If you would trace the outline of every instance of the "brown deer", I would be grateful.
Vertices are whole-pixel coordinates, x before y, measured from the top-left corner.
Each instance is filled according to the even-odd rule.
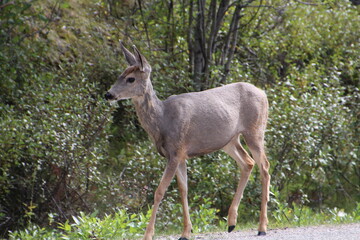
[[[171,96],[163,101],[159,100],[155,93],[150,78],[151,66],[134,45],[134,54],[125,48],[121,42],[121,48],[129,65],[111,88],[105,95],[106,100],[113,101],[125,99],[132,99],[139,119],[142,126],[150,136],[158,151],[161,155],[167,158],[167,165],[155,194],[152,214],[144,236],[144,240],[151,240],[154,234],[154,228],[157,212],[161,201],[172,179],[176,174],[181,196],[184,228],[180,240],[189,239],[192,227],[189,212],[188,201],[187,172],[186,159],[222,149],[236,161],[241,171],[241,175],[236,192],[228,213],[228,231],[231,232],[236,226],[238,207],[242,198],[244,189],[248,181],[250,174],[255,163],[259,166],[260,170],[262,187],[262,195],[259,230],[258,235],[265,235],[268,221],[267,216],[267,203],[269,199],[269,192],[270,176],[268,172],[269,168],[269,163],[265,154],[264,143],[264,135],[268,114],[268,103],[266,94],[261,90],[248,83],[239,82],[199,92],[194,92]],[[241,134],[252,154],[253,158],[244,150],[239,140]]]

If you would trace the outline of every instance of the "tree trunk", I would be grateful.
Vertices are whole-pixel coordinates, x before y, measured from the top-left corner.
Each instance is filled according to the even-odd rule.
[[[190,14],[189,23],[190,29],[188,37],[189,51],[189,57],[194,83],[194,88],[197,90],[203,90],[218,84],[212,79],[211,66],[224,66],[223,70],[222,77],[218,82],[222,83],[226,83],[226,78],[230,70],[230,65],[233,58],[238,37],[239,23],[241,16],[240,11],[254,0],[250,0],[245,2],[239,1],[221,0],[218,5],[216,0],[212,0],[207,6],[205,0],[196,0],[195,23],[192,28],[193,1],[190,2]],[[220,42],[218,38],[226,15],[230,9],[236,2],[236,6],[232,16],[231,24],[225,37]],[[221,56],[218,61],[214,61],[213,57],[215,53]]]

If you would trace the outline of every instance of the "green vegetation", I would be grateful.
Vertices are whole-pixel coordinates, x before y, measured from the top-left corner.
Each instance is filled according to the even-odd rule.
[[[310,2],[287,0],[191,1],[129,0],[125,1],[101,0],[15,0],[2,0],[0,7],[0,237],[15,239],[131,239],[141,236],[146,225],[155,190],[166,163],[155,150],[137,121],[135,112],[130,101],[119,102],[117,106],[110,106],[102,96],[126,66],[118,45],[119,38],[129,45],[134,43],[143,52],[153,68],[152,80],[160,98],[189,91],[204,89],[238,81],[250,82],[267,91],[270,105],[269,125],[266,136],[268,156],[271,165],[272,193],[269,205],[270,226],[299,225],[360,221],[360,109],[360,10],[356,1],[315,0]],[[224,228],[227,211],[236,188],[239,172],[235,162],[221,151],[198,158],[190,159],[188,167],[191,213],[195,232],[209,231],[215,225]],[[157,229],[164,232],[180,229],[182,221],[177,188],[175,181],[169,188],[158,215]],[[252,224],[258,220],[260,197],[260,176],[255,168],[247,187],[239,211],[239,225]]]
[[[23,240],[44,239],[50,240],[67,239],[140,239],[141,238],[151,214],[151,209],[145,214],[129,214],[124,210],[118,209],[112,214],[106,215],[101,219],[97,217],[97,212],[86,216],[82,211],[79,216],[72,216],[72,223],[67,222],[61,223],[51,229],[49,228],[43,228],[36,225],[29,225],[26,230],[10,232],[10,239],[19,239]],[[272,223],[272,228],[278,227],[301,226],[324,224],[339,224],[360,221],[360,203],[353,213],[348,214],[340,209],[326,210],[315,214],[309,207],[302,205],[295,205],[291,208],[285,206],[277,201],[278,206],[277,210],[273,212]],[[227,227],[227,223],[223,220],[219,221],[215,214],[216,210],[209,207],[210,201],[206,198],[204,204],[199,205],[199,210],[193,211],[192,215],[194,227],[194,233],[200,233],[216,231],[224,231]],[[181,232],[180,225],[173,225],[172,228],[168,227],[166,233],[171,233],[174,231]],[[256,222],[246,222],[242,228],[251,227],[256,229]],[[50,226],[54,225],[54,216],[50,213],[48,220]],[[177,215],[176,207],[174,207],[173,215]]]

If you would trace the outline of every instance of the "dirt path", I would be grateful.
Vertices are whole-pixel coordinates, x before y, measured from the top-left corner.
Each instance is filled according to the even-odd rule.
[[[190,240],[360,240],[360,223],[353,223],[355,224],[331,225],[326,225],[306,227],[291,228],[279,229],[271,229],[268,231],[266,236],[256,236],[257,232],[256,230],[250,231],[235,231],[231,233],[214,233],[194,235],[192,237]],[[177,240],[180,236],[172,236],[168,237],[164,237],[156,238],[156,240]]]

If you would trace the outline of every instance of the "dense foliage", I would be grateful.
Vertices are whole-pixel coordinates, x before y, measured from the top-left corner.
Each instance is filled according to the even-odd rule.
[[[128,44],[136,44],[153,67],[152,80],[160,98],[184,92],[208,88],[231,82],[243,81],[250,82],[266,90],[270,105],[270,116],[266,138],[268,155],[271,164],[272,190],[269,213],[277,221],[284,220],[289,209],[332,212],[334,208],[343,209],[349,214],[360,206],[360,161],[360,91],[360,13],[356,1],[331,1],[230,0],[195,1],[127,0],[49,1],[27,0],[10,1],[4,0],[0,4],[0,234],[7,235],[9,230],[24,228],[31,222],[43,226],[61,222],[62,230],[72,236],[68,226],[75,225],[87,233],[88,222],[101,226],[111,220],[122,219],[119,229],[127,230],[137,222],[144,223],[165,163],[155,150],[137,121],[131,102],[127,100],[112,107],[101,98],[125,66],[117,42],[120,38]],[[198,230],[214,220],[210,215],[226,216],[240,174],[234,161],[220,151],[206,156],[189,160],[189,195],[194,226]],[[239,211],[239,221],[244,222],[257,219],[260,191],[259,174],[255,168]],[[181,223],[177,187],[172,183],[159,213],[159,224],[166,227],[173,222]],[[105,220],[100,220],[94,215],[75,216],[81,211],[89,213],[97,212]],[[43,229],[32,225],[32,229]]]

